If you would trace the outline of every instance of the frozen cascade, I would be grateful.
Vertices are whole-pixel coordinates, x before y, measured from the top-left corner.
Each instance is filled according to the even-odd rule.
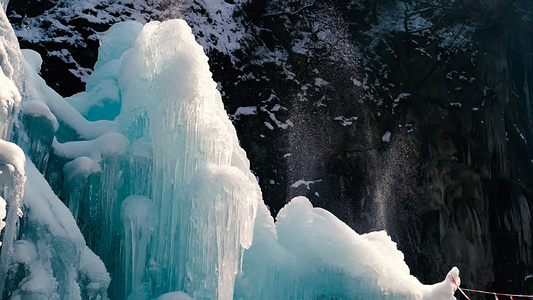
[[[181,19],[162,23],[153,22],[144,26],[132,48],[122,56],[119,86],[122,96],[122,108],[119,120],[128,137],[137,145],[149,145],[153,161],[152,170],[152,198],[159,214],[151,246],[151,258],[165,269],[167,281],[155,284],[160,293],[182,289],[193,296],[209,298],[230,299],[233,294],[234,280],[242,250],[251,246],[255,211],[260,199],[260,189],[254,177],[249,171],[249,165],[244,152],[239,146],[235,131],[224,110],[220,95],[213,80],[202,48],[196,43],[189,27]],[[126,30],[124,25],[116,30]]]
[[[112,27],[101,40],[99,60],[87,84],[87,91],[66,99],[86,118],[98,122],[111,116],[105,109],[116,110],[115,103],[121,103],[113,126],[118,125],[124,135],[111,131],[91,140],[53,141],[54,153],[64,161],[63,173],[67,183],[64,188],[68,205],[81,224],[89,245],[98,253],[114,276],[110,296],[138,299],[173,291],[184,291],[196,297],[230,299],[233,294],[234,283],[243,251],[251,246],[255,213],[262,195],[255,178],[249,170],[249,163],[238,142],[235,130],[224,111],[220,95],[212,78],[203,49],[196,43],[189,27],[181,19],[162,23],[153,22],[144,26],[134,22],[119,23]],[[156,215],[153,226],[141,223],[130,208],[147,202],[150,198]],[[133,234],[143,234],[143,242],[131,240]],[[123,226],[117,223],[119,214],[123,217]],[[110,241],[106,246],[98,243],[101,239]],[[121,249],[121,258],[115,254]]]

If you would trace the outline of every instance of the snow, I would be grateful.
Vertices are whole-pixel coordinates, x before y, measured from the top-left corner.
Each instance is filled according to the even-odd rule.
[[[513,126],[519,135],[522,140],[523,140],[524,144],[528,145],[527,144],[527,141],[525,137],[518,127],[518,125],[517,124],[513,124]]]
[[[25,176],[25,166],[26,160],[25,155],[21,148],[15,144],[10,142],[5,141],[0,139],[0,164],[5,165],[9,165],[13,167],[15,172],[21,176]]]
[[[265,121],[264,123],[267,128],[271,130],[274,130],[275,129],[273,125],[269,122],[267,122]]]
[[[393,102],[398,103],[402,100],[405,99],[410,99],[408,98],[412,95],[409,93],[400,93],[394,100]]]
[[[426,290],[424,295],[424,299],[445,300],[454,300],[456,299],[453,295],[457,289],[461,282],[459,275],[459,271],[457,267],[453,267],[448,273],[444,281],[436,284],[424,287]]]
[[[86,246],[81,249],[79,265],[79,280],[82,282],[89,282],[84,287],[84,291],[89,299],[106,299],[107,294],[106,292],[111,280],[104,264],[98,256]]]
[[[275,112],[282,110],[287,110],[287,108],[282,106],[278,104],[275,104],[270,111]]]
[[[305,185],[308,190],[310,189],[310,185],[316,183],[323,181],[321,180],[308,181],[304,180],[298,180],[292,184],[291,187],[293,188],[297,188],[302,185]]]
[[[279,120],[276,116],[274,112],[276,112],[282,109],[286,110],[287,109],[281,106],[277,105],[275,105],[270,109],[269,110],[268,105],[264,105],[260,107],[260,111],[267,113],[271,121],[275,124],[277,128],[283,129],[287,129],[289,127],[293,127],[294,125],[291,120],[286,120],[285,123]],[[270,130],[274,130],[276,128],[269,122],[264,122],[264,123]]]
[[[44,117],[48,119],[53,126],[56,132],[60,124],[54,114],[50,111],[49,107],[42,102],[37,100],[27,100],[22,103],[22,107],[21,112],[25,115],[29,115],[37,117]]]
[[[85,174],[84,177],[87,177],[89,173],[94,173],[100,171],[100,167],[94,160],[86,156],[80,156],[66,163],[63,168],[64,175],[66,180],[69,181],[73,179],[73,177],[79,174]]]
[[[382,139],[383,142],[388,142],[386,143],[390,142],[391,134],[391,133],[392,132],[388,131],[384,133],[381,139]]]
[[[76,141],[60,143],[54,138],[53,147],[56,154],[63,157],[73,159],[82,156],[90,157],[96,160],[100,160],[103,155],[114,153],[120,155],[125,153],[129,144],[129,140],[122,134],[114,132],[110,132],[102,135],[95,139],[87,141]]]
[[[200,0],[193,2],[192,7],[189,8],[191,12],[203,10],[203,14],[197,14],[191,13],[187,15],[187,19],[191,24],[195,24],[193,31],[198,38],[199,44],[207,51],[213,49],[223,53],[228,53],[236,51],[241,47],[245,35],[246,25],[234,21],[232,17],[240,7],[243,0],[230,1],[216,1]],[[234,60],[236,56],[229,56]]]
[[[238,107],[234,114],[230,115],[229,116],[231,120],[239,120],[241,116],[247,116],[256,115],[257,113],[257,106],[249,106],[245,107]]]
[[[338,116],[333,119],[335,121],[339,121],[342,126],[348,126],[352,125],[354,121],[358,120],[358,117],[354,116],[350,117]]]
[[[91,24],[95,24],[99,27],[128,20],[132,20],[144,23],[153,18],[158,18],[162,12],[155,8],[162,1],[121,0],[117,1],[103,0],[91,0],[89,1],[57,1],[41,14],[35,16],[30,14],[26,15],[22,9],[17,13],[10,16],[14,21],[14,27],[17,35],[21,40],[33,43],[56,44],[59,50],[47,52],[46,56],[55,56],[66,62],[72,63],[74,67],[70,71],[85,82],[91,70],[81,66],[65,48],[61,49],[62,45],[67,44],[79,48],[87,48],[87,39],[97,39],[100,33],[89,27],[94,33],[84,33],[75,26],[76,21],[87,22]]]
[[[252,106],[248,107],[239,107],[236,112],[235,115],[253,115],[257,113],[257,107],[255,106]]]
[[[0,70],[0,85],[4,88],[0,92],[0,98],[2,109],[6,110],[8,106],[12,106],[20,101],[20,95],[17,88],[13,82]]]
[[[321,78],[315,78],[315,86],[316,86],[320,87],[329,85],[329,82]]]
[[[18,41],[3,9],[0,12],[0,58],[1,56],[0,65],[1,73],[15,84],[20,92],[22,87],[23,67],[23,58],[20,54],[20,49]],[[4,89],[9,90],[1,94],[7,93],[8,94],[12,93],[11,88],[7,89],[4,85]],[[1,80],[5,85],[5,77]],[[6,3],[3,5],[7,5],[7,1]]]

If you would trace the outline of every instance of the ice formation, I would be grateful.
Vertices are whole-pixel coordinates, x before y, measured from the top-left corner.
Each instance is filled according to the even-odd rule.
[[[87,246],[70,212],[50,188],[47,182],[22,149],[29,153],[39,150],[44,150],[44,144],[30,142],[34,134],[45,134],[40,132],[25,134],[21,129],[29,118],[35,121],[34,125],[48,125],[52,132],[57,129],[57,121],[46,104],[38,101],[45,99],[39,88],[35,66],[40,60],[39,55],[31,51],[26,61],[5,15],[4,10],[0,10],[0,169],[0,214],[2,231],[0,237],[2,243],[0,251],[0,295],[4,299],[88,299],[107,298],[107,289],[110,279],[103,263]],[[46,160],[46,157],[36,156],[37,160]],[[18,145],[5,140],[17,141]],[[41,129],[47,126],[36,126]],[[52,90],[46,86],[46,91]]]
[[[451,279],[459,283],[458,270],[453,268],[443,282],[433,286],[424,285],[411,275],[402,255],[385,231],[359,235],[327,211],[313,207],[305,197],[294,198],[279,214],[275,223],[262,200],[259,187],[222,104],[221,97],[211,76],[207,59],[187,24],[181,20],[147,23],[126,22],[114,25],[102,39],[98,61],[84,91],[64,100],[38,76],[41,60],[37,53],[29,50],[20,51],[3,11],[0,15],[0,127],[0,206],[1,228],[0,271],[6,276],[0,282],[0,294],[6,299],[108,299],[150,299],[452,299],[456,288]]]

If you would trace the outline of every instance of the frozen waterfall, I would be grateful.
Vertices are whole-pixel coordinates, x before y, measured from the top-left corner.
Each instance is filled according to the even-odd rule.
[[[327,211],[313,207],[305,197],[294,198],[280,213],[275,223],[261,198],[260,189],[225,111],[209,69],[208,60],[185,21],[179,20],[142,24],[131,22],[116,24],[101,39],[98,61],[85,91],[65,99],[52,90],[38,75],[41,59],[37,53],[29,50],[21,51],[2,10],[0,17],[0,135],[0,197],[1,237],[0,268],[4,276],[0,283],[0,292],[5,299],[108,299],[152,299],[452,299],[456,288],[450,278],[459,282],[459,271],[453,268],[444,281],[432,286],[423,285],[412,276],[394,242],[384,231],[359,235]]]

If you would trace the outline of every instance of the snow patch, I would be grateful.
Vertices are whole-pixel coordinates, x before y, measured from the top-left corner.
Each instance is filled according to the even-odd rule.
[[[358,117],[354,116],[350,117],[338,116],[333,118],[334,121],[339,121],[342,126],[349,126],[353,124],[357,119],[358,121]]]
[[[381,138],[383,142],[388,142],[386,143],[390,142],[391,134],[390,130],[389,132],[388,130],[387,132],[384,133],[386,134],[383,134],[382,138]]]
[[[21,148],[17,145],[13,143],[5,141],[0,139],[0,164],[7,165],[11,165],[17,173],[24,177],[25,171],[26,158],[24,153]]]
[[[231,120],[239,120],[241,116],[245,116],[256,115],[257,113],[257,106],[248,106],[246,107],[238,107],[235,113],[229,116]]]
[[[303,185],[306,186],[306,189],[310,190],[310,185],[313,184],[321,182],[323,180],[316,180],[310,181],[302,180],[302,179],[295,182],[290,186],[293,188],[297,188]]]

